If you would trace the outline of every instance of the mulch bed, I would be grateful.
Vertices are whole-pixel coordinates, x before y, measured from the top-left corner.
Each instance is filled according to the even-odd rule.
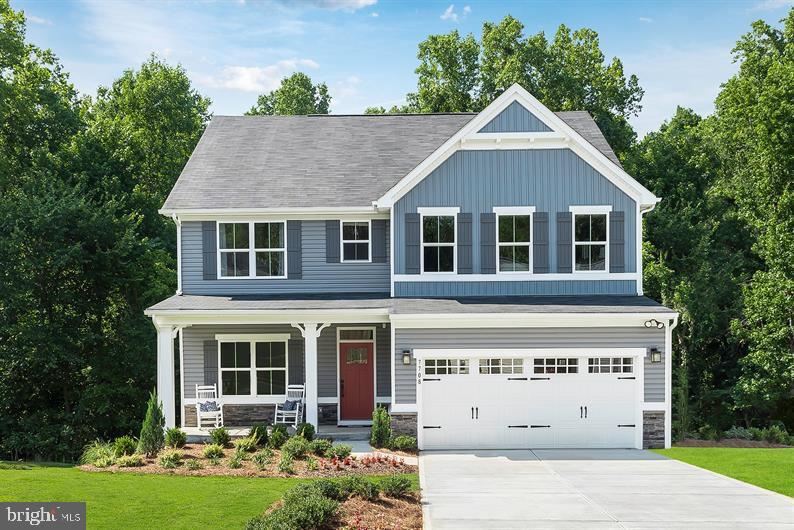
[[[422,508],[418,493],[413,493],[401,498],[390,498],[382,496],[375,501],[368,501],[358,498],[350,498],[340,505],[339,512],[335,520],[329,529],[345,528],[375,530],[419,530],[423,529]]]
[[[685,439],[673,445],[677,447],[712,447],[735,448],[786,448],[790,446],[762,441],[739,439],[732,439],[710,440],[689,439]]]
[[[144,458],[145,465],[137,467],[123,467],[113,466],[101,468],[91,465],[79,466],[84,470],[92,472],[125,472],[151,474],[162,474],[196,476],[237,476],[260,477],[337,477],[355,474],[368,475],[379,475],[417,472],[417,466],[405,464],[400,457],[362,458],[350,457],[343,460],[333,460],[312,455],[311,458],[317,462],[318,469],[311,471],[307,469],[308,457],[293,462],[294,474],[280,473],[277,468],[281,455],[280,450],[273,450],[273,459],[261,471],[250,459],[254,453],[247,453],[248,457],[237,470],[229,468],[228,463],[235,450],[231,448],[224,450],[224,458],[220,459],[217,465],[213,465],[212,461],[202,455],[204,444],[189,444],[181,449],[184,455],[183,464],[173,469],[164,469],[156,459]],[[184,464],[188,460],[197,460],[203,465],[203,469],[191,470]]]

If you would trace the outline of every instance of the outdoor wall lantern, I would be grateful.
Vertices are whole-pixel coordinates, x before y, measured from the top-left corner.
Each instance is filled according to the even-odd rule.
[[[644,325],[646,328],[650,328],[655,327],[659,329],[663,329],[665,325],[664,324],[663,322],[660,322],[654,319],[652,319],[645,322]]]
[[[662,359],[661,349],[654,347],[653,346],[650,350],[650,359],[651,363],[661,363]]]
[[[411,351],[409,350],[403,350],[402,355],[402,361],[404,365],[410,365],[411,363]]]

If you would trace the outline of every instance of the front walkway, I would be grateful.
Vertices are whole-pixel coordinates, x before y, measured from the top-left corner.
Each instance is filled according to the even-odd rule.
[[[427,529],[508,528],[665,528],[725,528],[794,529],[794,501],[784,496],[649,452],[634,450],[518,450],[514,451],[441,452],[423,452],[420,456],[420,476],[425,514],[425,524]]]

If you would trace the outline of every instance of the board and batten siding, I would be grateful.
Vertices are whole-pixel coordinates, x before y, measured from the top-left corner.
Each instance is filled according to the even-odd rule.
[[[416,360],[409,365],[402,365],[402,350],[425,349],[452,349],[567,348],[644,348],[657,347],[664,352],[664,330],[630,327],[607,327],[603,328],[546,328],[418,329],[395,329],[395,404],[414,404],[416,400]],[[654,365],[646,356],[644,368],[644,394],[646,402],[664,402],[664,362]]]
[[[636,204],[633,200],[569,149],[539,149],[534,150],[462,150],[455,153],[400,199],[394,206],[394,220],[395,274],[406,274],[406,262],[404,252],[406,245],[405,213],[416,213],[418,207],[460,207],[461,213],[472,213],[472,261],[474,274],[481,273],[481,250],[480,213],[491,213],[496,206],[534,206],[537,212],[548,212],[549,273],[560,273],[557,261],[557,212],[568,212],[571,205],[611,205],[613,211],[624,212],[625,272],[636,272]],[[576,288],[575,294],[592,294],[592,291],[581,291],[589,281],[576,284],[555,284],[554,292],[545,294],[562,294],[555,289]],[[620,290],[629,287],[628,283],[611,285],[608,292],[616,294],[636,294],[635,288],[628,292]],[[527,290],[530,282],[512,288],[511,294],[535,294]],[[495,291],[486,294],[501,294]]]
[[[214,341],[216,334],[273,334],[290,333],[290,340],[288,346],[288,375],[290,384],[304,384],[304,340],[299,331],[288,325],[197,325],[183,328],[184,398],[195,399],[195,385],[205,383],[204,364],[204,341]],[[318,398],[337,398],[337,326],[334,325],[324,329],[318,339]],[[388,397],[391,393],[390,331],[388,326],[368,324],[346,324],[339,327],[376,327],[377,389],[377,397]]]
[[[386,292],[390,291],[389,245],[386,245],[386,261],[381,263],[326,263],[326,222],[322,220],[303,220],[301,223],[302,279],[225,279],[205,280],[203,273],[202,234],[202,221],[186,221],[182,223],[182,292],[186,294],[209,295],[237,295],[339,292]],[[385,234],[389,234],[388,221]]]

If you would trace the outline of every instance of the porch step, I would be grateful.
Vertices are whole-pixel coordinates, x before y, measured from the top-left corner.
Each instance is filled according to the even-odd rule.
[[[319,438],[333,439],[335,441],[368,441],[370,437],[370,427],[351,427],[328,425],[320,425],[318,433],[315,435]]]

